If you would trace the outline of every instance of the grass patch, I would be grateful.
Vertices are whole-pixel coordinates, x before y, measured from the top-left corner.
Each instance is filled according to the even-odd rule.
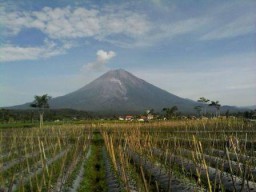
[[[105,171],[104,162],[102,156],[102,149],[103,147],[102,138],[99,133],[95,134],[94,135],[93,140],[91,148],[91,154],[88,160],[85,165],[85,175],[80,187],[78,191],[81,192],[86,191],[103,192],[107,191],[107,186],[105,180]]]

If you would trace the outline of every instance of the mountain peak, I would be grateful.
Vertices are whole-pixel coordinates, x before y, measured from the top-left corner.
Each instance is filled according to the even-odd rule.
[[[107,72],[104,74],[102,75],[112,75],[114,76],[119,75],[117,76],[129,75],[127,74],[132,75],[130,73],[123,69],[115,69],[111,70]]]
[[[80,89],[76,91],[61,97],[56,98],[51,100],[51,106],[54,108],[63,108],[63,107],[83,110],[94,111],[108,111],[114,112],[123,111],[121,112],[130,111],[144,111],[147,109],[155,108],[153,109],[160,111],[162,108],[177,105],[180,109],[184,106],[189,106],[194,105],[194,101],[189,101],[167,92],[137,77],[123,69],[115,69],[107,72],[95,80]]]
[[[108,72],[112,72],[110,71],[114,72],[119,73],[121,72],[124,72],[129,73],[127,71],[121,68],[117,69],[113,69]]]
[[[135,83],[139,81],[141,81],[141,80],[130,73],[123,69],[114,69],[116,70],[111,70],[107,72],[98,78],[96,81],[111,81],[111,79],[116,79],[120,81],[129,81]]]

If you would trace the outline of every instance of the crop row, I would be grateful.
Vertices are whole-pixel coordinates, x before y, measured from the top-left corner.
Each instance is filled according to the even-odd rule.
[[[192,184],[195,180],[197,187],[202,186],[210,191],[214,190],[231,191],[256,191],[255,174],[256,173],[254,151],[248,151],[247,147],[240,150],[236,148],[226,146],[224,140],[216,140],[223,143],[220,145],[214,145],[215,149],[211,145],[214,140],[210,141],[192,135],[191,138],[173,138],[167,139],[157,132],[159,130],[152,131],[152,128],[147,134],[146,129],[142,130],[135,127],[128,130],[116,130],[116,128],[102,129],[103,135],[105,134],[109,138],[107,142],[116,147],[112,150],[110,146],[108,150],[110,154],[115,154],[115,158],[112,157],[112,163],[118,165],[117,158],[120,151],[119,146],[130,156],[131,161],[144,172],[145,172],[146,176],[150,175],[150,180],[153,180],[158,183],[160,188],[164,190],[169,190],[167,183],[171,186],[168,177],[168,173],[172,175],[179,174],[183,175],[185,180],[188,179]],[[156,180],[158,171],[158,167],[154,164],[159,164],[160,167],[165,167],[162,178],[165,178],[165,183]],[[245,140],[246,145],[254,142],[252,141]],[[146,182],[145,186],[151,182]],[[140,163],[144,161],[144,165]]]
[[[67,189],[69,185],[68,183],[73,183],[79,170],[77,167],[84,161],[84,155],[87,150],[90,143],[90,135],[83,134],[83,129],[70,131],[67,132],[72,133],[69,138],[67,137],[54,138],[49,139],[44,137],[41,141],[39,136],[32,145],[35,145],[31,148],[34,150],[27,150],[25,146],[25,152],[20,152],[17,156],[10,152],[7,158],[2,155],[0,166],[0,191],[63,191],[63,189]],[[16,142],[13,146],[17,144]]]
[[[113,163],[113,168],[116,172],[123,184],[124,188],[128,191],[140,191],[137,189],[142,189],[141,185],[139,184],[143,184],[143,189],[145,191],[153,191],[157,190],[166,191],[189,191],[200,190],[200,188],[193,183],[185,182],[181,179],[175,176],[171,170],[162,169],[159,165],[157,165],[149,159],[133,150],[137,147],[133,145],[132,146],[131,142],[122,145],[122,141],[114,136],[103,132],[104,137],[105,141],[107,147]],[[136,173],[130,171],[128,170],[132,170],[130,166],[135,166]],[[127,161],[122,160],[122,155]],[[140,183],[138,177],[140,177]]]

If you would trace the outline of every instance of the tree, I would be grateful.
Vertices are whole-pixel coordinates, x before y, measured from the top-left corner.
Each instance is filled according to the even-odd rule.
[[[173,106],[171,109],[171,113],[175,115],[173,116],[176,116],[176,112],[178,111],[178,107],[177,106]]]
[[[197,112],[199,117],[201,115],[202,107],[203,106],[196,106],[194,108]]]
[[[8,121],[9,115],[9,111],[6,109],[2,108],[0,111],[1,111],[1,118],[2,122],[4,122],[6,121],[4,120]],[[6,120],[6,119],[7,119],[8,120]]]
[[[230,113],[228,109],[225,114],[226,118],[228,119],[230,115]]]
[[[162,111],[164,111],[166,114],[166,118],[169,119],[174,116],[176,112],[178,109],[178,107],[176,106],[174,106],[170,108],[163,108]]]
[[[219,113],[220,109],[221,105],[220,105],[219,101],[210,101],[212,102],[208,105],[216,108],[216,117],[220,115],[220,111]]]
[[[204,114],[206,117],[206,113],[207,105],[210,100],[205,98],[206,97],[200,97],[198,100],[198,102],[206,104],[204,106]]]
[[[37,94],[34,98],[34,99],[33,103],[29,106],[36,108],[38,108],[40,121],[40,129],[43,125],[43,120],[44,110],[47,108],[49,108],[49,103],[48,103],[51,98],[51,96],[49,96],[46,94],[45,94],[41,96],[37,96]]]

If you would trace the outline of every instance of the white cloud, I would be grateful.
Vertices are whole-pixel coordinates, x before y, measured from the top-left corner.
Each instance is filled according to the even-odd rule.
[[[251,11],[234,13],[234,10],[240,10],[240,2],[233,11],[233,6],[226,6],[220,5],[193,15],[189,12],[182,17],[178,14],[175,9],[167,14],[163,20],[156,19],[147,11],[140,11],[124,5],[96,7],[90,9],[82,7],[77,7],[73,8],[69,6],[61,8],[55,8],[45,7],[38,11],[7,11],[4,9],[0,13],[0,25],[4,26],[1,32],[2,34],[11,36],[16,35],[23,29],[28,29],[33,28],[41,31],[49,38],[55,41],[61,41],[68,40],[77,41],[82,38],[93,38],[94,40],[107,42],[117,46],[127,48],[152,46],[158,43],[169,41],[180,35],[190,35],[191,39],[212,40],[235,37],[242,35],[254,33],[256,29],[254,21],[256,17],[255,13]],[[157,0],[151,0],[156,4],[161,4],[160,9],[164,8],[165,2]],[[229,17],[222,16],[230,13]]]
[[[92,37],[104,39],[106,36],[114,34],[122,34],[132,36],[143,35],[149,28],[149,23],[146,19],[145,16],[137,13],[123,10],[115,10],[118,12],[107,12],[103,13],[98,10],[94,9],[78,8],[73,9],[69,7],[61,8],[54,8],[44,7],[41,11],[25,12],[19,12],[1,13],[1,23],[5,26],[7,31],[12,35],[16,34],[23,28],[35,28],[41,31],[46,34],[51,38],[56,39],[67,39],[87,37]]]
[[[83,66],[83,69],[97,71],[101,71],[105,69],[106,69],[106,65],[109,60],[116,56],[116,53],[113,51],[109,51],[109,52],[102,50],[98,50],[96,54],[97,56],[96,61],[86,64],[88,65]]]
[[[216,40],[228,38],[231,38],[248,34],[251,34],[256,33],[256,26],[255,22],[256,18],[256,14],[251,12],[245,12],[243,16],[239,15],[239,17],[236,17],[231,20],[224,22],[223,23],[222,19],[218,18],[221,23],[213,29],[214,30],[209,31],[200,38],[202,40]]]
[[[183,20],[159,25],[159,28],[157,28],[157,31],[152,31],[152,35],[147,36],[146,42],[145,39],[143,41],[148,43],[149,42],[153,44],[160,41],[164,41],[172,39],[180,35],[197,32],[199,31],[208,24],[211,20],[211,19],[207,17],[203,18],[199,17],[194,17],[196,18],[183,19]]]
[[[116,6],[104,7],[101,9],[89,9],[81,7],[72,8],[69,6],[62,8],[55,8],[45,7],[38,11],[28,12],[30,11],[6,11],[4,8],[0,15],[0,25],[3,29],[0,33],[5,36],[16,36],[24,29],[36,29],[42,32],[49,38],[53,40],[63,41],[66,40],[77,40],[81,38],[92,38],[98,41],[103,41],[115,44],[119,47],[119,36],[125,47],[127,39],[129,41],[129,45],[132,44],[136,45],[137,40],[146,36],[153,26],[151,22],[148,19],[146,15],[124,9],[125,7],[121,8]]]
[[[57,46],[53,41],[50,41],[46,39],[43,46],[37,47],[23,47],[17,46],[10,44],[6,44],[1,47],[0,48],[0,62],[20,61],[21,60],[35,60],[41,58],[47,58],[58,55],[65,54],[66,50],[72,47],[72,45],[67,43],[61,46]]]
[[[184,34],[190,32],[196,31],[200,29],[203,26],[208,23],[209,23],[210,19],[208,18],[203,18],[197,17],[199,18],[192,18],[176,22],[173,23],[168,25],[164,25],[161,27],[164,32],[169,34],[172,37],[178,35]]]
[[[219,6],[211,9],[209,13],[195,15],[188,17],[167,20],[159,22],[150,19],[150,13],[142,13],[125,6],[108,6],[101,8],[97,8],[89,9],[81,7],[72,8],[69,6],[61,8],[55,8],[45,7],[38,11],[24,11],[8,12],[4,9],[0,14],[0,22],[4,27],[3,34],[16,35],[24,28],[34,28],[40,30],[50,38],[60,40],[68,39],[87,38],[91,37],[97,40],[112,43],[123,47],[146,46],[150,46],[160,41],[164,41],[167,39],[172,39],[178,35],[189,34],[198,34],[201,40],[207,40],[227,38],[256,32],[255,20],[256,14],[250,11],[242,15],[239,13],[234,17],[226,21],[221,18],[224,13],[233,14],[232,6],[221,9],[224,6]],[[158,4],[164,2],[152,0]],[[169,13],[175,15],[175,11]],[[240,4],[235,6],[240,7]]]

